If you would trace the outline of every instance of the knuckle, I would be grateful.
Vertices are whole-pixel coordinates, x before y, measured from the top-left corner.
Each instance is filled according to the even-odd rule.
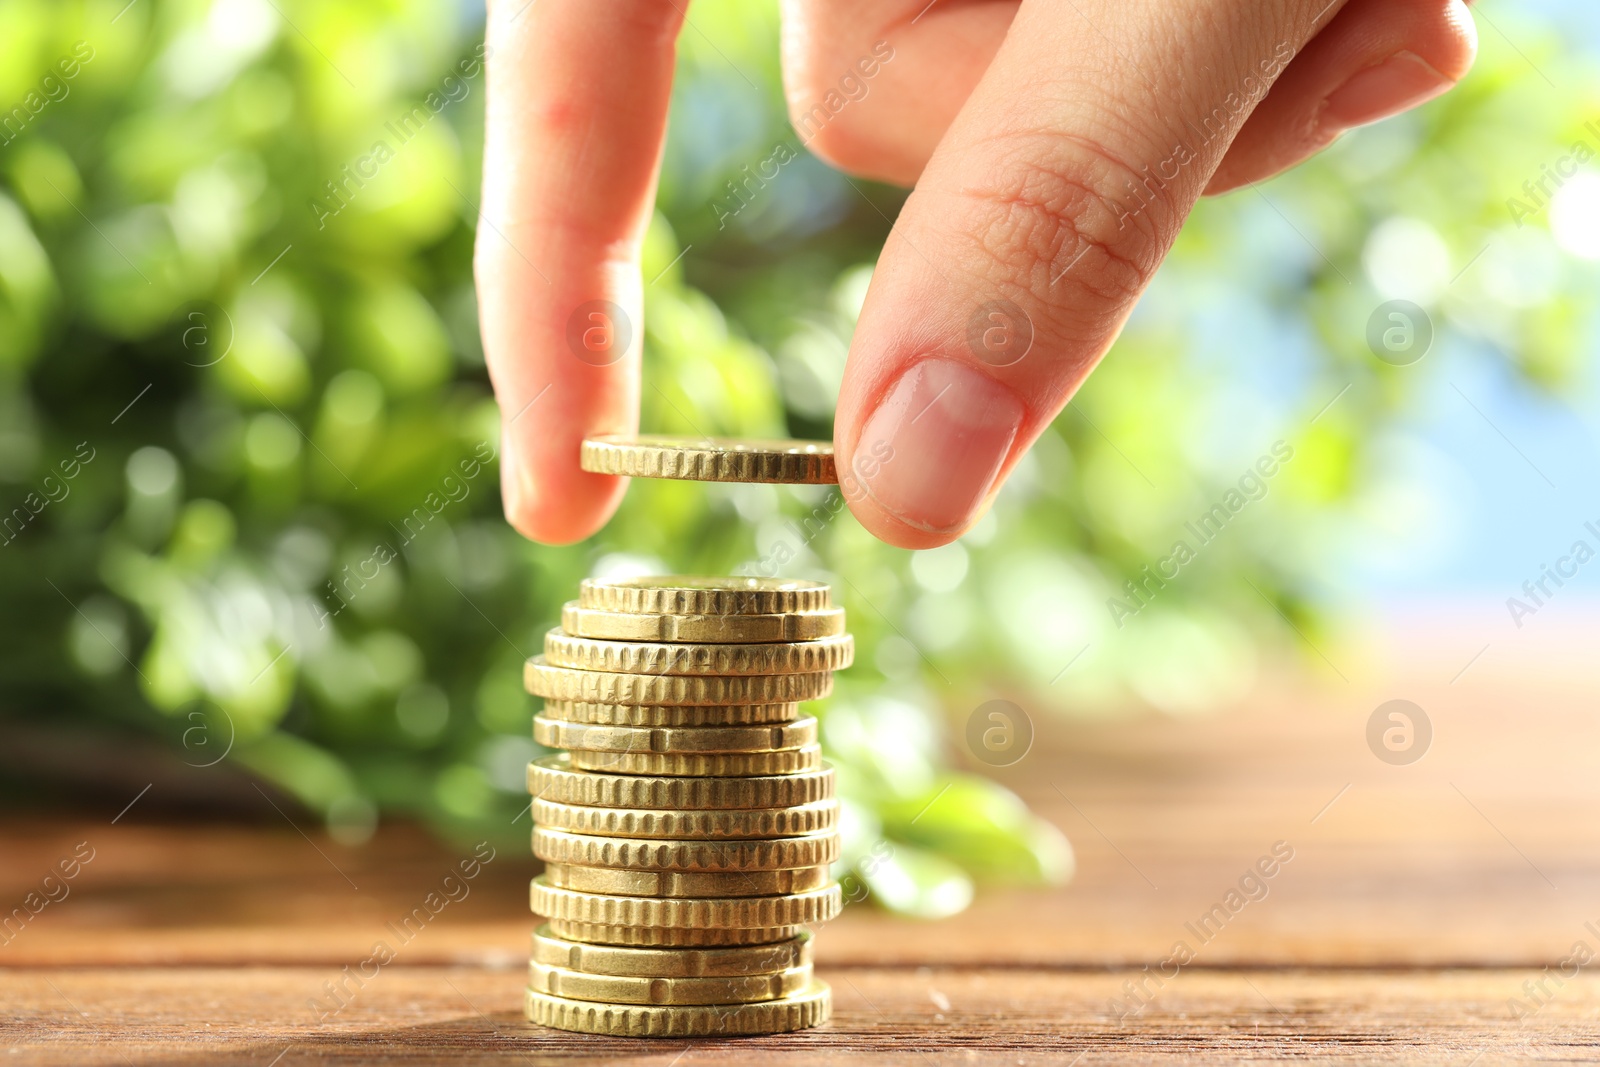
[[[980,257],[992,265],[998,279],[1051,304],[1061,303],[1073,289],[1101,303],[1120,306],[1135,298],[1149,282],[1172,240],[1181,216],[1165,185],[1095,141],[1051,131],[1001,145],[992,156],[987,179],[963,187],[960,193],[974,205],[968,231]]]

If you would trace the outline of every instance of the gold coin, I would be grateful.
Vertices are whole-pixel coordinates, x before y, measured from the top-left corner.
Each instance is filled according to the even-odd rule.
[[[725,644],[616,641],[571,636],[558,627],[546,632],[543,657],[548,665],[586,671],[648,675],[742,676],[804,674],[848,668],[853,658],[853,639],[849,634],[801,642]]]
[[[673,840],[609,837],[576,834],[535,825],[532,832],[532,851],[542,861],[580,866],[663,871],[748,871],[799,868],[833,863],[839,856],[840,838],[836,831],[789,838],[715,841]]]
[[[812,940],[809,932],[771,944],[721,948],[677,948],[669,950],[599,945],[565,940],[554,935],[548,925],[542,925],[532,936],[532,958],[535,962],[590,974],[672,978],[727,977],[763,974],[809,965],[812,961]]]
[[[670,753],[575,750],[569,752],[570,764],[574,769],[611,772],[621,774],[710,777],[762,776],[781,775],[817,769],[821,766],[820,747],[813,745],[798,749],[770,752],[740,753]]]
[[[614,475],[707,481],[807,484],[837,484],[832,442],[821,441],[703,438],[662,435],[604,435],[583,440],[579,464],[584,471]]]
[[[767,871],[700,872],[644,871],[547,863],[543,874],[552,886],[581,892],[629,896],[680,897],[715,897],[770,896],[806,892],[825,887],[832,880],[830,866],[825,864],[810,867]]]
[[[781,703],[819,699],[832,693],[833,673],[826,671],[800,674],[758,675],[731,677],[663,675],[601,672],[559,667],[546,662],[545,656],[535,656],[526,661],[524,678],[527,691],[541,697],[589,703],[651,705],[720,705]]]
[[[571,1000],[528,989],[525,994],[525,1015],[534,1024],[580,1033],[633,1037],[685,1037],[792,1032],[821,1024],[831,1018],[831,992],[826,983],[816,979],[803,991],[779,999],[740,1005],[672,1006],[623,1005]]]
[[[738,752],[777,752],[804,748],[817,743],[817,719],[809,717],[782,724],[721,727],[636,727],[566,722],[536,714],[533,723],[533,738],[540,744],[548,747],[589,751],[687,754],[701,752],[729,753]]]
[[[622,926],[679,928],[758,929],[823,922],[834,918],[842,907],[842,889],[836,884],[798,894],[763,897],[660,898],[585,893],[552,886],[542,875],[531,880],[530,905],[535,914],[566,921]]]
[[[812,979],[812,968],[808,965],[766,974],[737,976],[681,978],[597,975],[529,961],[529,988],[540,992],[575,1000],[630,1004],[671,1005],[743,1004],[769,1001],[793,994],[807,987]]]
[[[538,797],[532,801],[532,816],[535,823],[570,832],[602,836],[675,839],[774,838],[799,836],[834,829],[840,808],[835,799],[800,806],[777,808],[690,810],[621,808],[565,804]]]
[[[705,929],[617,926],[552,920],[545,924],[553,935],[567,940],[612,947],[648,947],[677,949],[689,947],[749,947],[769,945],[790,940],[806,932],[802,926],[790,926],[767,929]]]
[[[784,808],[810,804],[834,797],[834,773],[831,767],[791,774],[736,778],[695,778],[609,774],[574,770],[565,754],[543,757],[528,764],[528,788],[531,795],[558,803],[619,808],[662,809]]]
[[[719,615],[647,614],[587,609],[574,600],[563,607],[562,629],[572,635],[597,639],[634,641],[752,643],[808,641],[844,634],[845,614],[841,607],[803,613]]]
[[[607,612],[677,616],[762,615],[816,612],[831,608],[831,587],[816,581],[757,577],[655,576],[613,579],[584,579],[580,585],[579,607]]]
[[[766,704],[722,705],[649,706],[546,700],[542,713],[546,718],[568,722],[641,727],[683,727],[756,725],[791,721],[800,717],[800,704],[796,702]]]

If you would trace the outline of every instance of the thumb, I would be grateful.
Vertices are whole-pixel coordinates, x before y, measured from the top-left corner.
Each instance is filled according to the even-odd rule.
[[[903,547],[928,548],[952,540],[977,518],[1019,457],[1061,409],[1110,346],[1244,120],[1295,54],[1336,12],[1342,0],[1191,0],[1174,5],[1153,0],[1024,0],[996,58],[941,142],[891,232],[853,338],[838,407],[835,451],[851,463],[842,480],[854,514],[878,537]]]

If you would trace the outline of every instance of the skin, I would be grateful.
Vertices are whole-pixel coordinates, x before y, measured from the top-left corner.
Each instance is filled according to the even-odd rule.
[[[782,0],[786,98],[799,121],[884,41],[894,52],[867,80],[868,91],[820,123],[797,121],[809,150],[848,173],[914,187],[879,260],[850,350],[834,426],[838,461],[859,473],[865,492],[847,494],[854,514],[882,540],[921,549],[952,541],[977,519],[1026,449],[1061,410],[1111,345],[1198,198],[1263,180],[1318,152],[1346,130],[1410,109],[1447,90],[1470,69],[1477,38],[1463,0],[928,0]],[[594,534],[617,508],[627,479],[581,472],[577,457],[583,436],[638,429],[642,238],[652,210],[678,35],[688,0],[498,0],[489,4],[488,119],[476,271],[487,365],[504,415],[501,481],[508,520],[532,540],[565,544]],[[997,358],[988,338],[1032,337],[1021,358]],[[630,330],[580,308],[599,299],[619,308]],[[577,358],[572,337],[598,338],[599,357]]]

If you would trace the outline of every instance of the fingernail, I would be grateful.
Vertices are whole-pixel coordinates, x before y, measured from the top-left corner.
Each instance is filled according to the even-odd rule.
[[[1453,83],[1416,54],[1402,50],[1379,63],[1359,71],[1326,98],[1321,115],[1323,128],[1343,130],[1372,123],[1414,107],[1448,90]]]
[[[907,525],[937,534],[962,529],[972,520],[991,489],[1021,425],[1025,409],[1011,391],[988,376],[964,364],[930,358],[909,368],[891,387],[865,425],[856,444],[857,469],[866,491],[877,503]]]

